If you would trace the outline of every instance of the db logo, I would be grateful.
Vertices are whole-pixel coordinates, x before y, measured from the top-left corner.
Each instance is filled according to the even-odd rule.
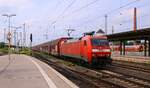
[[[9,40],[10,42],[12,35],[11,37],[11,33],[9,31],[7,35],[7,40]]]

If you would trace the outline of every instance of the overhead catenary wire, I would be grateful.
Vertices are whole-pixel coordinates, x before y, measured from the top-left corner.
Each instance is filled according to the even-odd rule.
[[[122,9],[126,7],[130,6],[131,9],[131,5],[136,3],[141,0],[135,0],[133,1],[132,1],[121,6],[117,8],[107,12],[106,15],[107,13],[110,17],[111,14],[115,14],[113,13],[121,10],[119,9]],[[64,16],[60,16],[64,18],[67,16],[68,17],[72,15],[75,15],[71,13],[74,12],[75,13],[80,11],[84,9],[85,8],[87,8],[83,6],[83,9],[79,10],[81,9],[77,9],[73,11],[69,14],[71,15],[68,14]],[[86,22],[91,22],[96,20],[100,18],[104,18],[104,14],[99,16],[98,16],[93,19],[91,19],[85,22],[88,23]],[[77,27],[83,26],[84,25],[81,25]],[[87,7],[90,6],[89,4]],[[94,0],[97,1],[99,0]],[[139,7],[141,7],[140,5]],[[133,7],[133,6],[132,5],[132,7]]]
[[[117,11],[126,7],[133,4],[138,2],[139,1],[141,0],[135,0],[133,1],[132,1],[117,8],[110,11],[106,12],[106,14],[101,15],[98,16],[93,19],[87,20],[86,23],[91,22],[92,22],[101,18],[105,18],[103,17],[107,14],[108,15],[110,15]],[[81,26],[83,25],[80,25],[77,27]]]
[[[73,13],[76,13],[90,6],[91,5],[95,4],[97,1],[100,1],[98,0],[94,0],[94,1],[87,4],[86,5],[79,8],[71,12],[70,13],[70,14],[68,14],[62,17],[64,18],[68,17],[75,14],[71,14]],[[105,13],[109,15],[125,7],[135,3],[141,0],[135,0],[131,2],[130,2],[119,7],[110,11],[109,11]],[[97,17],[96,18],[96,19],[102,17],[104,17],[105,14],[101,15]]]
[[[139,19],[144,18],[150,16],[150,14],[142,14],[144,15],[138,14],[138,18],[141,18]],[[144,4],[135,6],[139,9],[143,7],[149,6],[149,3]],[[134,19],[126,19],[121,22],[123,23],[127,23],[133,20]],[[125,10],[134,9],[130,7],[127,9]],[[115,19],[112,21],[111,22],[113,23],[117,20]],[[120,15],[122,15],[121,13]],[[117,23],[118,23],[118,22],[117,21]]]
[[[133,19],[129,18],[131,19],[127,19],[130,17],[126,17],[126,19],[121,21],[117,21],[116,23],[116,19],[113,18],[114,20],[110,22],[114,24],[112,25],[119,25],[117,24],[122,25],[126,25],[127,27],[127,24],[130,24],[133,22]],[[141,13],[143,14],[138,14],[138,27],[143,26],[141,25],[142,19],[148,18],[146,17],[150,17],[150,14],[145,14]],[[149,2],[145,3],[147,4],[143,4],[141,5],[142,4],[135,6],[139,9],[143,7],[149,6]],[[127,9],[125,10],[131,9],[131,7]],[[133,8],[132,7],[132,9],[133,9]],[[122,14],[121,13],[121,15],[122,15]],[[128,26],[129,26],[130,25],[128,25]]]
[[[91,2],[73,11],[71,13],[71,15],[68,14],[64,16],[61,15],[61,17],[59,15],[58,18],[59,18],[63,17],[64,18],[68,17],[72,15],[75,15],[73,14],[72,13],[75,13],[80,11],[90,6],[91,5],[92,5],[98,1],[100,0],[95,0]],[[141,0],[135,0],[133,1],[128,3],[121,6],[106,13],[108,15],[109,15],[117,11],[118,11],[118,10],[130,5],[135,3]],[[102,16],[99,16],[93,19],[91,19],[87,21],[86,22],[86,23],[94,21],[96,19],[105,17],[103,16],[105,15],[100,15]],[[63,13],[63,15],[65,11],[66,12],[64,9]],[[55,21],[55,22],[56,23],[58,20]],[[80,24],[78,27],[81,26]],[[69,5],[68,5],[69,7],[71,6]],[[71,2],[71,4],[72,4],[72,3]]]
[[[90,2],[83,6],[75,10],[64,16],[62,17],[67,17],[71,14],[70,13],[72,14],[80,11],[90,6],[91,5],[92,5],[99,1],[100,0],[95,0],[91,2]]]
[[[51,22],[50,27],[51,27],[52,25],[55,30],[55,25],[60,17],[75,3],[76,0],[73,0],[62,12],[62,13],[57,16],[55,20]],[[48,37],[48,29],[47,29],[45,34],[44,35],[47,41]],[[67,2],[65,0],[62,1]],[[56,4],[56,6],[57,6],[57,5]]]
[[[108,12],[106,14],[110,15],[111,14],[114,12],[115,12],[121,9],[133,4],[139,1],[142,1],[140,0],[135,0],[131,2],[130,2],[119,7]]]
[[[126,24],[124,23],[128,23],[132,21],[132,19],[126,19],[128,20],[124,20],[120,23]],[[146,15],[138,16],[142,18],[150,17],[150,14],[144,14]]]
[[[139,1],[141,0],[135,0],[131,2],[130,2],[119,7],[108,12],[106,14],[109,15],[117,11],[126,7]],[[102,17],[106,16],[105,15],[104,13],[103,15],[96,17],[95,19]]]
[[[97,1],[99,1],[99,0],[95,0],[91,2],[90,2],[83,6],[77,9],[64,16],[63,15],[75,2],[77,0],[73,0],[75,1],[72,1],[62,13],[63,14],[61,14],[56,18],[55,23],[58,21],[59,18],[59,20],[70,16],[70,13],[73,14],[71,13],[75,13],[88,7],[91,5],[95,4]]]
[[[76,0],[72,0],[72,2],[63,10],[61,14],[56,17],[55,24],[57,22],[59,18],[60,18],[65,14],[67,10],[69,10],[72,5],[76,2]]]

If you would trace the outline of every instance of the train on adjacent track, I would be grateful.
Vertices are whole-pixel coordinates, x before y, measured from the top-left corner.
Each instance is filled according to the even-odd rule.
[[[144,50],[144,44],[140,43],[142,42],[137,40],[135,41],[129,41],[125,43],[125,51],[128,52],[143,52]],[[111,50],[114,51],[121,51],[121,45],[120,44],[116,44],[110,43]],[[122,47],[123,49],[123,46]]]
[[[106,36],[104,35],[86,35],[82,37],[77,39],[65,37],[61,38],[48,42],[32,47],[33,50],[45,52],[52,55],[62,57],[70,57],[74,59],[74,60],[78,60],[82,62],[83,63],[87,63],[91,65],[97,66],[101,65],[102,66],[110,65],[112,63],[111,54],[111,49],[109,45],[109,41],[108,41]]]

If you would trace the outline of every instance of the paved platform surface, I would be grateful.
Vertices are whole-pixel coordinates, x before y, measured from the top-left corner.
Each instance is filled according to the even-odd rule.
[[[115,60],[126,61],[130,62],[143,63],[150,64],[150,57],[138,56],[112,56],[112,59]]]
[[[9,60],[7,55],[3,56],[0,56],[0,88],[79,88],[76,85],[66,78],[59,73],[55,70],[46,64],[32,57],[27,56],[23,55],[11,55],[11,59]]]

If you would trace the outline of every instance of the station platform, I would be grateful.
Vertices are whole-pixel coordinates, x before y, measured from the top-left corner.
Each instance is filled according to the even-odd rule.
[[[150,57],[138,56],[128,56],[124,55],[118,56],[113,55],[112,58],[114,60],[123,61],[132,62],[145,64],[149,64],[150,66]]]
[[[0,88],[77,88],[79,87],[66,78],[51,67],[46,64],[45,63],[38,60],[32,57],[23,55],[20,55],[12,54],[10,60],[7,55],[3,56],[0,56]]]

